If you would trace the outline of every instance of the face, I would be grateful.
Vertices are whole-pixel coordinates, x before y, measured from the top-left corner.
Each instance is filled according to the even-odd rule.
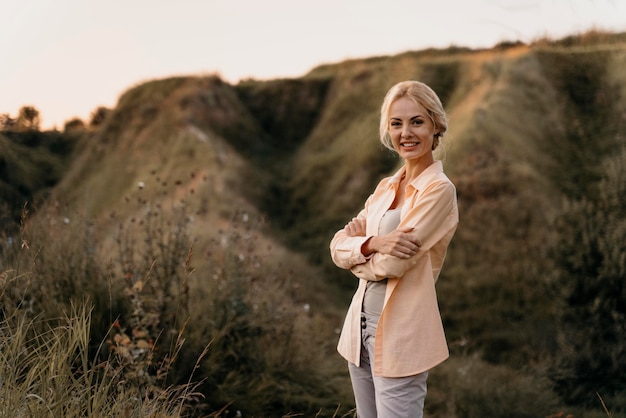
[[[394,147],[401,157],[407,161],[432,160],[433,157],[432,150],[435,132],[435,127],[425,108],[406,97],[401,97],[392,103],[389,110],[389,133]]]

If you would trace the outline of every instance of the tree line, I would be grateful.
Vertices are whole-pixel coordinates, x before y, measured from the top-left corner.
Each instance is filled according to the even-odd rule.
[[[5,132],[18,132],[41,131],[41,112],[34,106],[30,105],[26,105],[21,107],[15,117],[8,113],[0,114],[0,131]],[[87,123],[79,118],[72,118],[65,122],[63,131],[67,132],[70,131],[82,130],[90,128],[92,129],[101,125],[107,118],[111,111],[110,109],[103,106],[99,106],[91,113],[89,121]]]

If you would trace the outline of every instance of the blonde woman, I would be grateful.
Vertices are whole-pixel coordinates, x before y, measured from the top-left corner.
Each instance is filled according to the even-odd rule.
[[[419,81],[406,81],[397,84],[388,91],[381,106],[380,139],[385,146],[397,152],[404,164],[393,176],[383,179],[369,197],[360,213],[333,237],[330,246],[332,259],[338,267],[351,270],[360,280],[348,311],[338,345],[338,350],[348,363],[359,418],[393,418],[422,417],[428,371],[448,357],[449,353],[437,302],[435,287],[450,242],[458,226],[458,212],[455,187],[444,173],[441,161],[435,160],[433,152],[439,145],[448,128],[446,115],[440,100],[431,88]]]

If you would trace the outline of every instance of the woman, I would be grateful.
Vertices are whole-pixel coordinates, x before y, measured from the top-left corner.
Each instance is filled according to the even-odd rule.
[[[394,85],[386,95],[381,108],[380,139],[384,145],[398,153],[405,163],[393,176],[383,179],[365,203],[364,209],[333,237],[330,246],[333,261],[338,267],[351,270],[360,280],[348,311],[338,345],[339,354],[348,359],[358,418],[422,417],[428,370],[445,360],[449,355],[436,297],[435,284],[441,270],[448,246],[458,226],[458,212],[455,187],[444,173],[441,161],[435,160],[433,154],[447,129],[447,120],[442,104],[433,90],[421,82],[407,81]]]

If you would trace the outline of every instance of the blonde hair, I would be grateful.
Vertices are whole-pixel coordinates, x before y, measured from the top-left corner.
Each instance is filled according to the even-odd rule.
[[[418,81],[405,81],[395,84],[386,94],[381,107],[380,130],[380,140],[383,145],[388,148],[395,151],[389,133],[389,115],[391,104],[399,98],[406,97],[425,108],[435,127],[436,132],[433,144],[433,150],[437,148],[443,135],[447,130],[448,126],[447,117],[442,104],[438,96],[430,87],[423,83]]]

